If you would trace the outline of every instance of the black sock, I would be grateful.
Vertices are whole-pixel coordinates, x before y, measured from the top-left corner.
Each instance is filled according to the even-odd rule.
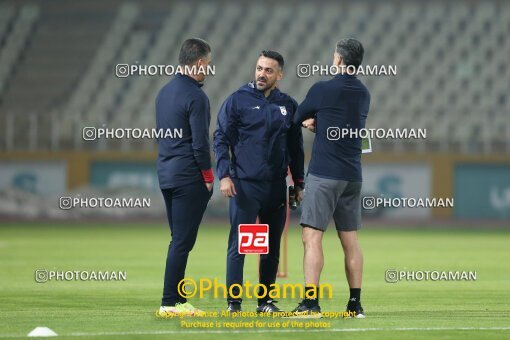
[[[318,294],[317,287],[313,286],[307,286],[309,285],[305,286],[305,295],[304,302],[306,306],[306,307],[311,308],[319,305],[319,298]],[[306,296],[311,296],[315,294],[315,298],[310,298]]]
[[[259,297],[260,295],[260,298],[258,298],[258,304],[259,306],[263,304],[265,304],[273,300],[269,297],[271,292],[274,291],[271,289],[270,291],[269,287],[270,289],[269,285],[265,285],[266,287],[266,292],[267,292],[264,296],[264,289],[259,287],[258,294]]]
[[[360,302],[360,300],[361,288],[350,288],[350,295],[349,302]]]

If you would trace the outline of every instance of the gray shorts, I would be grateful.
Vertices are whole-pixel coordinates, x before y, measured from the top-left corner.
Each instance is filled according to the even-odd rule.
[[[327,179],[308,174],[307,180],[305,186],[304,197],[302,203],[301,225],[306,225],[325,232],[332,217],[333,217],[337,231],[353,231],[358,230],[361,226],[361,190],[362,182],[352,182],[341,180]]]

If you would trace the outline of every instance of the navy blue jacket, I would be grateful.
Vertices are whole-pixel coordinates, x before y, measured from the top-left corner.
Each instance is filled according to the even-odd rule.
[[[175,133],[172,138],[158,138],[159,149],[158,153],[157,168],[160,188],[165,189],[172,188],[203,180],[201,171],[211,169],[209,133],[210,119],[210,105],[206,94],[202,91],[201,86],[197,81],[186,75],[178,74],[161,89],[156,99],[156,128],[161,129],[170,128],[172,132],[182,129],[182,139]]]
[[[217,126],[214,135],[214,148],[217,165],[217,174],[220,179],[229,176],[234,178],[254,180],[270,180],[286,177],[289,164],[294,183],[302,186],[304,175],[304,162],[303,139],[300,125],[293,124],[293,117],[297,107],[297,102],[291,97],[275,88],[266,99],[262,91],[258,90],[252,82],[245,85],[228,97],[222,105],[218,114]]]
[[[320,81],[311,87],[305,99],[299,106],[294,119],[294,123],[301,123],[306,119],[315,117],[316,131],[308,172],[319,177],[350,181],[362,181],[361,160],[361,138],[357,138],[348,136],[337,140],[328,140],[328,128],[346,128],[354,130],[364,128],[370,105],[370,95],[368,90],[359,79],[352,75],[341,74],[328,81]]]

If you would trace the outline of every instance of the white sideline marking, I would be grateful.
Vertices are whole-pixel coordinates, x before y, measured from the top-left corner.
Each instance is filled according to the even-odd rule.
[[[100,332],[84,333],[80,332],[65,334],[59,334],[62,336],[71,336],[75,337],[86,336],[101,336],[136,335],[151,335],[174,334],[225,334],[238,333],[242,334],[247,333],[290,333],[313,332],[359,332],[382,331],[468,331],[491,330],[510,330],[510,327],[426,327],[422,328],[416,327],[411,327],[409,328],[331,328],[309,329],[277,329],[241,330],[203,330],[199,331],[185,330],[172,330],[150,331],[115,332]],[[0,334],[0,338],[13,337],[26,337],[26,335],[14,335]]]
[[[170,334],[191,334],[195,333],[202,334],[220,334],[235,333],[239,334],[248,333],[290,333],[313,332],[349,332],[384,331],[430,331],[453,330],[510,330],[510,327],[486,327],[488,328],[480,327],[460,327],[456,328],[451,328],[335,328],[305,329],[282,329],[278,330],[272,329],[267,329],[251,330],[247,329],[243,330],[203,330],[197,331],[179,330],[136,332],[115,332],[93,333],[71,333],[70,336],[85,336],[118,335],[147,335]]]

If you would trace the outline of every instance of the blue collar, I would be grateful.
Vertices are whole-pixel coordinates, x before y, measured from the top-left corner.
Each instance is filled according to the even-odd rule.
[[[334,76],[334,79],[349,78],[356,78],[356,75],[350,75],[346,73],[342,74],[338,74]]]
[[[204,85],[201,83],[200,83],[191,77],[187,75],[185,75],[181,73],[176,73],[176,75],[175,76],[180,79],[184,79],[189,81],[191,82],[200,88],[201,87]]]

